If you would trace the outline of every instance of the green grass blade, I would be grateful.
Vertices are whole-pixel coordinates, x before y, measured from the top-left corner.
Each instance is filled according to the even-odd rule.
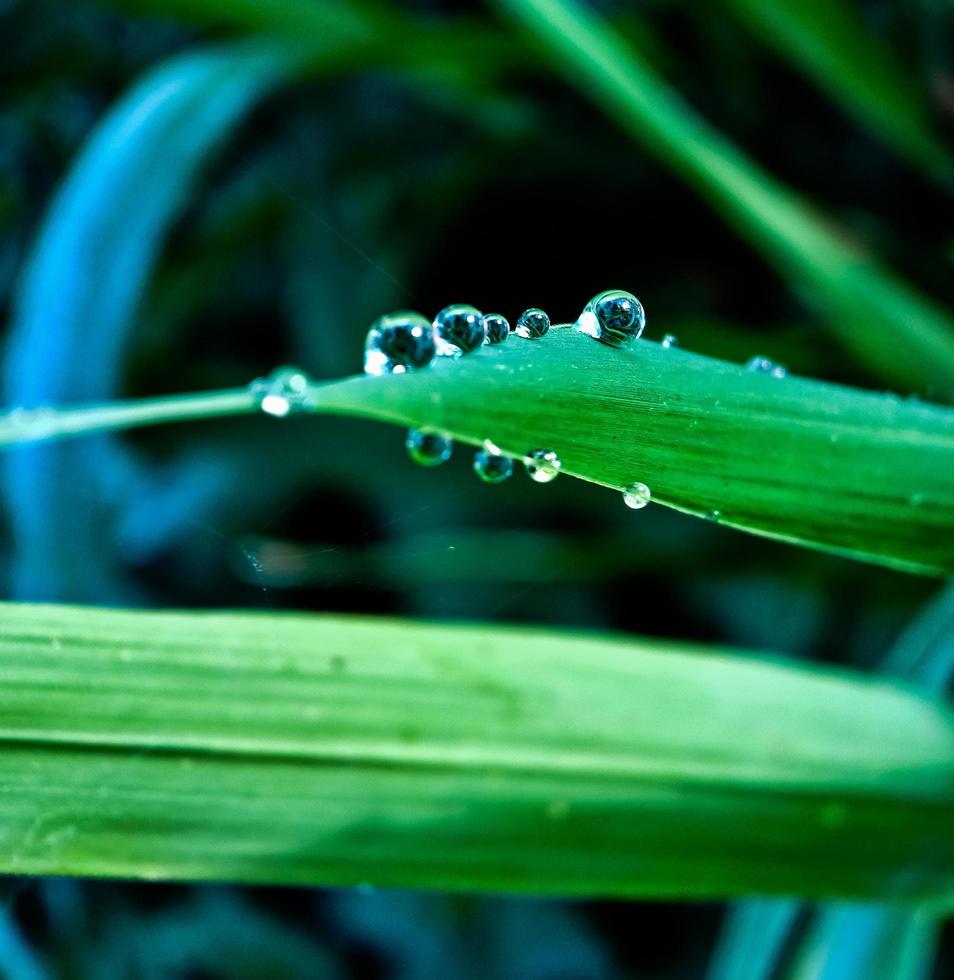
[[[411,375],[355,378],[313,386],[315,411],[362,416],[409,426],[437,428],[476,446],[489,439],[514,458],[541,447],[558,451],[565,473],[618,490],[636,481],[649,484],[655,501],[744,530],[927,575],[954,573],[954,410],[792,377],[776,378],[641,339],[632,350],[612,350],[571,329],[554,329],[541,342],[515,341]],[[253,412],[256,403],[249,391],[237,390],[75,409],[0,417],[0,444],[182,419]]]
[[[437,427],[475,445],[489,438],[508,454],[520,457],[536,447],[557,450],[565,472],[618,490],[638,480],[649,485],[656,501],[747,530],[914,571],[954,573],[954,411],[801,379],[758,376],[737,366],[641,340],[632,351],[612,350],[570,330],[556,330],[538,343],[517,341],[414,376],[354,379],[318,389],[318,410],[364,415],[402,424]]]
[[[460,86],[474,94],[469,81],[481,82],[525,61],[527,56],[508,35],[471,18],[412,17],[394,5],[373,0],[324,0],[320,3],[305,0],[197,0],[98,0],[100,4],[125,10],[133,14],[153,13],[201,27],[276,39],[301,57],[304,67],[325,76],[355,68],[398,69],[431,83]]]
[[[683,177],[787,275],[797,288],[808,287],[832,330],[855,355],[895,383],[948,396],[954,395],[954,322],[949,315],[891,273],[813,210],[809,203],[771,177],[698,116],[601,17],[573,0],[496,0],[507,13],[526,26],[550,56],[555,67],[617,120],[637,141]]]
[[[342,885],[368,882],[383,885],[589,895],[723,896],[744,893],[788,893],[949,903],[954,894],[954,718],[942,704],[887,684],[658,642],[562,635],[519,628],[444,626],[325,616],[124,612],[48,606],[0,606],[0,872]]]
[[[810,931],[794,953],[794,961],[785,974],[795,980],[918,980],[928,975],[938,940],[937,922],[927,910],[825,903],[814,914]],[[792,900],[752,899],[733,906],[720,939],[708,980],[768,980],[782,974],[776,966],[800,916],[812,913],[805,903]],[[913,681],[929,691],[942,693],[949,683],[954,656],[954,585],[948,585],[925,607],[895,643],[880,669],[885,674]]]
[[[753,0],[727,0],[740,19],[808,75],[876,135],[948,189],[952,187],[954,168],[949,154],[934,135],[925,103],[910,75],[893,56],[891,50],[872,34],[857,5],[840,0],[774,0],[770,3]]]

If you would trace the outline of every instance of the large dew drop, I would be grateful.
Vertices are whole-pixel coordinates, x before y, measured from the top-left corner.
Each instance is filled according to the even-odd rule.
[[[754,356],[747,361],[745,366],[747,370],[758,373],[763,373],[768,374],[773,377],[780,378],[786,377],[787,373],[786,368],[763,356]]]
[[[551,324],[549,317],[544,311],[538,308],[532,308],[523,312],[516,322],[515,333],[525,339],[538,339],[542,337],[549,331]]]
[[[645,327],[645,313],[638,299],[631,293],[621,290],[607,290],[596,295],[587,304],[577,321],[576,328],[582,332],[608,345],[615,347],[625,347],[640,337]]]
[[[475,307],[464,304],[453,304],[440,311],[435,319],[433,324],[437,340],[437,355],[455,357],[472,352],[484,344],[486,333],[483,315]]]
[[[492,313],[484,316],[485,336],[484,343],[494,345],[502,343],[508,339],[510,332],[510,325],[508,320],[500,314]]]
[[[476,452],[473,465],[474,471],[481,480],[487,483],[494,484],[499,483],[511,477],[513,472],[513,461],[509,458],[486,448]]]
[[[624,502],[626,506],[632,509],[641,509],[647,506],[651,500],[651,489],[645,484],[640,482],[636,482],[625,487],[622,493]]]
[[[435,467],[449,460],[452,454],[453,443],[449,437],[434,431],[411,429],[407,434],[405,444],[408,454],[413,461],[425,467]]]
[[[524,464],[527,472],[531,479],[539,483],[548,483],[553,481],[559,474],[562,464],[556,452],[551,450],[540,449],[529,452],[524,459]]]
[[[257,379],[250,384],[250,391],[262,412],[275,417],[282,418],[292,414],[307,411],[312,408],[309,392],[309,380],[306,374],[296,367],[284,366],[276,369],[267,377]]]
[[[411,311],[399,311],[381,317],[374,322],[367,336],[365,346],[364,370],[366,374],[377,375],[398,374],[425,367],[433,360],[436,354],[436,343],[433,325],[418,313]]]

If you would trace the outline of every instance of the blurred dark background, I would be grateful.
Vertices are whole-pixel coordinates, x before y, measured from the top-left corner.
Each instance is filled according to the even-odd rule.
[[[633,290],[648,310],[648,336],[674,333],[683,347],[737,361],[762,353],[801,373],[871,388],[884,387],[836,346],[810,306],[686,184],[642,151],[592,104],[563,83],[513,28],[477,3],[406,2],[404,13],[492,37],[494,52],[434,76],[381,64],[287,84],[260,102],[216,153],[164,244],[124,350],[114,397],[242,385],[280,363],[296,363],[320,379],[360,371],[363,337],[375,316],[403,306],[431,315],[452,301],[509,315],[540,305],[557,321],[573,320],[591,294],[611,286]],[[143,431],[104,445],[98,440],[73,443],[46,488],[45,515],[64,532],[24,541],[16,493],[9,495],[0,565],[5,597],[151,606],[275,608],[535,623],[689,639],[870,669],[935,590],[938,583],[742,535],[659,507],[629,513],[614,493],[566,479],[541,487],[519,475],[497,488],[477,483],[465,450],[436,472],[414,466],[394,428],[348,420],[255,418]],[[10,880],[0,884],[0,975],[12,977],[492,977],[546,980],[702,977],[724,912],[717,904],[572,903],[409,894]],[[718,4],[607,3],[597,5],[701,113],[749,154],[942,301],[954,302],[954,235],[949,198],[873,136]],[[94,3],[2,0],[0,12],[0,324],[14,321],[18,283],[55,192],[96,124],[137,78],[162,61],[228,34],[181,17]],[[941,139],[954,128],[954,6],[875,0],[858,5],[868,29],[888,43],[921,93]],[[73,368],[79,378],[104,354],[91,340]],[[29,367],[41,381],[51,355],[39,347]],[[78,567],[72,530],[88,528]],[[42,575],[17,566],[26,551]],[[936,976],[954,968],[945,948]]]

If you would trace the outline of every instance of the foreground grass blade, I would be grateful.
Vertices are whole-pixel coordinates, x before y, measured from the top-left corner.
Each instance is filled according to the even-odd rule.
[[[590,895],[726,896],[747,892],[951,902],[954,891],[954,718],[942,704],[892,686],[650,641],[635,642],[532,631],[295,615],[150,613],[9,604],[0,608],[0,871],[338,885],[368,882],[384,885]]]
[[[951,190],[954,173],[950,156],[933,134],[925,103],[906,69],[892,56],[891,50],[872,34],[858,6],[846,0],[774,0],[770,4],[756,0],[726,0],[742,20],[813,79],[882,140],[900,152],[946,188]]]
[[[572,0],[496,0],[511,16],[523,23],[549,54],[555,67],[599,104],[653,154],[685,178],[741,232],[766,254],[797,287],[810,286],[821,312],[844,345],[875,370],[897,383],[948,397],[954,396],[954,320],[892,274],[819,216],[807,202],[768,175],[692,111],[597,13]]]
[[[489,438],[507,453],[518,457],[535,448],[556,449],[567,473],[617,489],[637,481],[648,483],[657,501],[743,529],[916,571],[954,573],[954,411],[805,380],[754,375],[740,367],[642,341],[629,351],[611,350],[574,331],[558,330],[537,343],[516,341],[414,376],[357,379],[318,389],[318,409],[366,415],[404,424],[431,425],[475,444]]]
[[[557,451],[564,465],[561,472],[618,490],[638,480],[651,486],[654,501],[738,528],[911,571],[932,574],[954,574],[954,410],[797,378],[777,378],[641,339],[632,350],[613,350],[572,330],[554,329],[541,342],[514,340],[457,361],[443,360],[422,373],[387,377],[359,377],[312,387],[316,411],[363,416],[408,426],[437,428],[476,446],[489,439],[514,458],[541,447]],[[250,392],[238,390],[30,415],[18,413],[0,419],[0,444],[179,419],[253,412],[257,406]]]

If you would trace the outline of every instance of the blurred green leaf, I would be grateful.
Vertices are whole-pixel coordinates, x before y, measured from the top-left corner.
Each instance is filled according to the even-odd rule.
[[[271,37],[294,49],[307,66],[325,74],[361,65],[405,70],[421,78],[468,87],[469,81],[520,63],[521,51],[509,36],[470,18],[412,18],[392,4],[370,0],[320,0],[273,0],[267,3],[254,0],[113,0],[97,0],[102,4],[123,9],[138,15],[153,13],[215,30],[238,31],[257,37]]]
[[[777,892],[951,902],[954,892],[954,719],[944,706],[893,686],[661,643],[553,634],[526,629],[449,626],[297,615],[149,613],[7,604],[0,639],[0,868],[3,872],[327,884],[372,884],[566,894],[709,896]]]
[[[756,0],[726,0],[739,18],[803,71],[877,135],[950,190],[954,184],[954,168],[949,153],[933,133],[924,101],[909,73],[895,58],[890,48],[872,34],[858,5],[840,0],[777,0],[767,3]]]
[[[808,287],[821,313],[845,346],[865,363],[898,384],[950,397],[954,394],[954,322],[949,315],[891,273],[812,208],[808,202],[771,177],[696,114],[597,13],[571,0],[496,0],[508,15],[524,25],[547,53],[556,69],[599,104],[648,150],[683,177],[788,276],[797,288]]]

